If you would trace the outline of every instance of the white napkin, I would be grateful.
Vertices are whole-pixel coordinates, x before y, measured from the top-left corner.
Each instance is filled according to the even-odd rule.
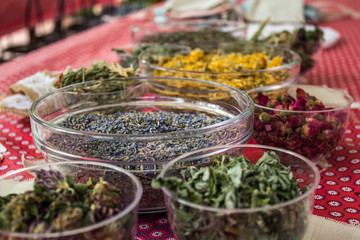
[[[227,0],[167,0],[165,4],[167,10],[177,12],[181,12],[199,10],[207,10],[215,7],[223,3],[227,2]]]
[[[271,34],[271,33],[280,32],[285,30],[291,32],[295,29],[300,27],[303,25],[296,24],[292,24],[286,23],[288,24],[267,24],[263,30],[261,35],[260,38],[264,38]],[[323,32],[324,41],[323,48],[325,49],[329,48],[333,46],[338,42],[341,37],[340,33],[335,30],[335,29],[328,27],[320,27]],[[247,33],[247,38],[250,39],[258,29],[260,25],[261,24],[255,23],[250,23],[252,24],[248,24]],[[310,30],[314,29],[314,26],[308,25],[306,25],[305,28],[306,30]]]
[[[263,22],[266,18],[270,18],[270,22],[277,23],[290,22],[301,23],[305,22],[304,11],[304,4],[303,0],[248,0],[243,4],[244,15],[247,21],[254,22]]]

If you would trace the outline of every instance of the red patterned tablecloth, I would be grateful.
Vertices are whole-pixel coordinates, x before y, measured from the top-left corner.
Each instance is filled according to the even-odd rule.
[[[145,19],[150,15],[145,11],[139,11],[121,19],[97,27],[68,38],[18,58],[10,62],[0,65],[0,94],[9,94],[8,86],[13,83],[40,70],[47,69],[53,71],[63,70],[69,65],[75,68],[88,65],[95,60],[117,61],[117,55],[111,51],[111,48],[122,46],[131,42],[129,30],[130,25]],[[320,174],[322,178],[315,195],[314,214],[355,225],[360,225],[360,109],[352,109],[349,126],[342,141],[328,159],[331,166]],[[324,51],[322,56],[315,68],[305,75],[308,84],[323,85],[348,91],[354,98],[355,102],[360,102],[360,47],[358,43],[360,38],[360,20],[350,19],[345,19],[324,24],[335,29],[341,34],[342,38],[338,44],[332,48]],[[10,113],[0,113],[0,142],[8,149],[3,155],[3,160],[0,166],[0,174],[22,167],[21,156],[30,159],[40,156],[32,140],[29,118]],[[167,220],[166,213],[139,216],[137,239],[154,239],[165,240],[175,239]],[[355,0],[343,1],[343,3],[360,10],[360,3]]]

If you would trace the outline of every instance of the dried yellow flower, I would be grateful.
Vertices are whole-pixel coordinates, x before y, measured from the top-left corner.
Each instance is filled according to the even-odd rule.
[[[242,90],[246,90],[264,86],[276,84],[285,80],[288,75],[288,70],[264,71],[257,71],[260,70],[278,67],[282,65],[283,58],[279,56],[276,56],[271,59],[266,55],[262,53],[254,53],[244,55],[240,53],[232,53],[226,54],[216,51],[206,52],[200,48],[196,48],[187,55],[166,56],[159,59],[159,60],[156,64],[162,68],[173,69],[177,71],[170,71],[154,69],[154,76],[173,77],[180,77],[191,78],[214,81],[228,85]],[[177,83],[173,83],[177,87],[182,87]]]

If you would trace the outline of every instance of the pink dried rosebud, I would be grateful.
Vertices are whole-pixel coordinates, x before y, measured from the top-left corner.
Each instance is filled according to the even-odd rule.
[[[331,141],[335,139],[338,134],[334,131],[330,129],[326,129],[324,130],[320,133],[318,137],[320,140],[324,140]]]
[[[297,88],[296,91],[296,96],[298,99],[301,98],[308,98],[311,96],[306,92],[304,92],[306,91],[300,88]]]
[[[268,124],[265,125],[265,130],[267,131],[271,131],[272,129],[272,125]]]
[[[287,127],[285,124],[281,124],[279,130],[280,135],[284,136],[285,135],[289,135],[293,133],[293,132],[292,128]]]
[[[289,106],[289,110],[293,110],[302,111],[306,110],[306,100],[302,97],[300,98],[298,98],[294,103]]]
[[[264,124],[256,118],[254,120],[254,129],[259,130],[265,129],[264,128]]]
[[[275,108],[279,106],[283,106],[282,105],[279,100],[275,99],[269,99],[269,100],[266,106],[270,108]]]
[[[329,122],[323,121],[321,121],[320,124],[321,129],[333,129],[333,124]]]
[[[302,130],[302,135],[307,138],[312,138],[316,136],[320,131],[321,130],[320,123],[320,122],[313,118],[309,119],[307,119],[307,124],[303,125]]]
[[[335,114],[337,120],[336,122],[340,123],[344,123],[346,121],[347,117],[347,113],[345,112],[339,112]]]
[[[299,126],[300,124],[301,126],[304,121],[304,117],[300,115],[296,115],[292,116],[287,119],[287,124],[286,122],[287,127],[293,128]]]
[[[288,141],[286,141],[286,145],[285,146],[287,149],[294,150],[301,147],[302,143],[302,140],[300,136],[297,137],[292,139]]]
[[[260,92],[259,94],[258,92],[258,104],[262,106],[266,106],[269,100],[269,98],[270,97],[266,96]]]

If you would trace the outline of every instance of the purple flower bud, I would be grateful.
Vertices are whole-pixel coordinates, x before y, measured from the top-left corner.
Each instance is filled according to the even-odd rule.
[[[267,131],[271,131],[272,129],[272,125],[270,124],[266,124],[265,127],[266,132]]]
[[[286,141],[286,148],[290,150],[294,150],[301,147],[302,145],[302,140],[300,136],[297,137],[292,139],[288,141]]]
[[[293,104],[289,106],[289,110],[295,110],[302,111],[306,110],[306,100],[302,97],[298,99],[293,103]]]
[[[304,121],[304,117],[300,115],[296,115],[289,117],[287,120],[287,127],[292,128],[294,128],[298,126],[302,125],[302,124]]]
[[[307,138],[312,138],[316,136],[320,131],[321,130],[320,126],[320,122],[313,118],[308,119],[310,120],[307,119],[307,124],[303,125],[302,130],[302,135]]]
[[[258,104],[262,106],[266,106],[269,100],[269,98],[270,97],[266,96],[260,92],[259,94],[258,92]]]

